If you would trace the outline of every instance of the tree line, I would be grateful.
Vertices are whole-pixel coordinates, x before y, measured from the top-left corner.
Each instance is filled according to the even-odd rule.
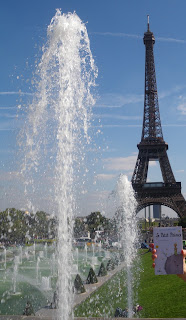
[[[58,222],[57,217],[52,216],[43,211],[38,211],[34,214],[27,211],[19,210],[12,208],[4,211],[0,212],[0,243],[11,244],[23,244],[28,243],[42,239],[49,240],[56,239],[57,235],[57,228]],[[96,234],[96,230],[103,231],[102,236],[106,238],[116,239],[116,236],[118,232],[117,225],[117,215],[115,215],[115,218],[110,219],[105,217],[99,212],[93,212],[89,215],[85,217],[75,217],[74,222],[73,229],[75,238],[78,238],[82,236],[87,236],[89,232],[92,239],[94,239]],[[180,219],[178,225],[180,225],[184,228],[186,228],[186,216],[185,218]]]
[[[14,208],[4,210],[0,215],[0,243],[11,243],[22,244],[33,241],[37,239],[49,239],[55,238],[56,234],[56,219],[49,217],[45,212],[41,211],[36,212],[35,214],[26,212],[22,210],[18,210]]]
[[[35,213],[29,213],[28,211],[18,210],[14,208],[13,208],[0,212],[0,242],[7,244],[23,244],[32,242],[38,239],[55,239],[57,235],[57,228],[58,222],[56,217],[52,217],[44,211],[39,211]],[[105,217],[99,212],[92,212],[91,214],[85,217],[79,217],[75,218],[74,223],[74,237],[77,238],[83,236],[87,236],[88,232],[90,232],[91,239],[95,237],[95,230],[102,230],[105,236],[113,235],[111,234],[116,232],[116,222]]]

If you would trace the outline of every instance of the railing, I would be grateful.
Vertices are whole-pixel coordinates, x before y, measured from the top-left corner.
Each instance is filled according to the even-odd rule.
[[[171,188],[169,187],[176,188],[181,188],[181,182],[171,183],[155,182],[151,183],[146,183],[141,186],[144,188]]]

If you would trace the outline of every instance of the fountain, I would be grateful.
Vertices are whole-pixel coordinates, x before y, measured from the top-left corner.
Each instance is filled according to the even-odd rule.
[[[85,25],[75,13],[63,14],[58,10],[53,18],[48,28],[48,42],[43,48],[43,54],[40,62],[37,67],[37,87],[35,96],[28,109],[28,115],[25,127],[22,134],[22,145],[24,145],[24,159],[21,173],[23,174],[25,182],[25,196],[28,201],[29,210],[33,208],[35,194],[41,179],[37,177],[41,177],[45,176],[49,166],[53,176],[55,194],[52,197],[54,205],[54,210],[58,215],[58,240],[57,244],[58,266],[58,280],[57,287],[59,300],[58,309],[58,319],[68,319],[73,315],[72,308],[73,304],[72,281],[71,277],[72,271],[72,238],[73,220],[75,209],[75,195],[76,191],[73,186],[78,185],[76,178],[79,176],[78,172],[84,158],[84,152],[85,144],[90,142],[88,134],[88,128],[91,111],[91,106],[95,103],[90,91],[95,84],[95,79],[97,75],[97,70],[90,50],[88,34]]]
[[[4,248],[4,268],[6,271],[7,263],[6,258],[7,252],[6,248]]]
[[[17,289],[17,280],[18,272],[18,268],[20,261],[19,256],[15,256],[14,261],[13,276],[12,282],[13,284],[13,295],[18,295],[22,293],[16,291]]]
[[[79,250],[80,249],[76,248],[76,253],[77,267],[77,272],[78,270],[78,266],[79,254]]]
[[[134,279],[134,274],[133,269],[138,265],[137,260],[137,252],[139,237],[137,225],[136,212],[136,201],[134,196],[134,192],[131,184],[128,180],[127,176],[124,175],[120,175],[117,184],[114,194],[116,208],[116,216],[120,238],[121,247],[123,252],[124,260],[126,266],[127,280],[127,299],[128,317],[131,318],[133,317],[134,295],[133,289]]]
[[[109,251],[105,251],[105,257],[106,259],[110,259],[110,252]]]
[[[19,253],[20,260],[20,264],[22,264],[23,254],[22,250],[22,246],[20,246],[20,255]]]
[[[40,258],[38,255],[37,259],[36,268],[36,283],[39,284],[39,268]]]
[[[86,244],[84,248],[85,252],[85,261],[87,264],[87,246]]]
[[[96,244],[92,243],[92,255],[94,258],[95,254],[95,245]]]
[[[45,254],[46,259],[48,254],[48,249],[47,244],[46,242],[44,246]]]
[[[50,277],[42,276],[41,281],[41,286],[44,291],[52,290],[51,289],[51,281]]]
[[[24,253],[26,258],[29,259],[29,256],[28,247],[25,247],[25,252]]]
[[[55,265],[56,267],[56,262],[55,253],[52,253],[51,260],[51,273],[54,277],[56,274],[56,270]]]
[[[24,146],[24,159],[21,171],[25,182],[25,196],[29,210],[33,210],[35,202],[34,197],[39,191],[44,177],[49,173],[52,182],[51,201],[53,205],[53,212],[57,213],[58,223],[57,246],[56,252],[57,260],[58,278],[56,287],[59,300],[57,315],[57,320],[73,318],[73,302],[72,277],[73,271],[72,240],[73,220],[76,209],[75,187],[80,185],[77,181],[85,154],[85,144],[90,142],[88,132],[91,110],[94,100],[90,92],[95,83],[97,73],[90,49],[86,27],[75,13],[62,14],[58,9],[48,28],[48,40],[43,49],[43,54],[40,62],[37,66],[37,88],[33,101],[28,108],[28,114],[22,134],[22,146]],[[125,178],[121,176],[118,182],[116,193],[120,206],[118,213],[118,221],[120,225],[122,247],[126,259],[129,315],[132,316],[132,277],[131,268],[135,254],[134,246],[136,234],[129,232],[129,228],[135,229],[134,209],[135,205],[129,185]],[[42,287],[44,291],[49,291],[52,285],[51,276],[40,275],[41,265],[46,263],[46,259],[51,261],[47,247],[36,251],[33,246],[35,269],[30,269],[31,277],[37,288]],[[14,267],[14,292],[16,292],[18,265],[18,260]],[[95,249],[93,245],[93,260],[97,263],[98,259],[95,255]],[[22,257],[29,258],[28,248]],[[127,244],[130,237],[132,246]],[[55,273],[53,266],[51,273]],[[86,263],[87,261],[87,250],[86,252]],[[48,266],[51,272],[51,265]]]
[[[39,252],[39,256],[40,258],[44,258],[44,251],[42,250],[40,251]]]
[[[92,263],[93,269],[97,264],[98,266],[98,259],[96,255],[95,257],[95,245],[93,242],[92,247],[92,251],[93,249],[92,254],[92,256],[91,261],[92,259]]]
[[[36,249],[36,245],[34,241],[33,248],[33,253],[34,259],[35,261]]]
[[[0,279],[1,284],[0,289],[1,313],[7,315],[11,314],[16,315],[22,314],[27,300],[31,301],[34,309],[36,312],[48,305],[48,301],[52,302],[53,295],[56,290],[57,272],[57,264],[55,250],[55,246],[51,245],[48,249],[48,254],[46,258],[44,254],[41,259],[39,253],[44,246],[36,243],[35,248],[36,255],[30,254],[29,261],[24,253],[22,259],[22,265],[21,262],[20,247],[6,247],[7,257],[7,266],[5,271],[4,266],[4,249],[2,252]],[[78,263],[79,268],[77,271],[77,255],[76,248],[74,248],[73,253],[74,259],[72,275],[73,281],[78,273],[84,282],[87,277],[89,271],[92,266],[92,250],[87,250],[87,262],[85,262],[85,253],[84,249],[79,249],[78,256],[79,254]],[[104,253],[104,248],[101,253],[95,250],[95,257],[99,259],[99,264],[95,266],[94,270],[97,274],[100,268],[101,261],[106,265]],[[34,251],[31,245],[29,248],[29,253]],[[13,290],[13,276],[15,280]],[[18,265],[15,269],[15,260]],[[23,246],[23,253],[26,251]],[[14,290],[16,294],[12,294]],[[112,257],[112,252],[109,253]]]
[[[101,240],[100,242],[99,240],[98,247],[99,252],[101,252],[102,246]]]

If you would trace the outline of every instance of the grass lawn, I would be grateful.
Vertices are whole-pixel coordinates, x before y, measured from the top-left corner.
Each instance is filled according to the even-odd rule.
[[[158,317],[165,318],[186,318],[186,283],[175,275],[159,276],[154,276],[154,271],[152,267],[151,253],[146,253],[141,256],[141,271],[136,267],[136,278],[138,278],[138,273],[140,273],[140,280],[138,281],[138,290],[137,288],[137,284],[133,286],[135,294],[134,297],[135,304],[138,303],[144,308],[137,317],[146,318],[154,318]],[[113,317],[117,306],[123,309],[127,306],[126,287],[126,276],[125,271],[122,271],[105,284],[98,290],[91,295],[88,299],[75,309],[75,316],[84,317]]]

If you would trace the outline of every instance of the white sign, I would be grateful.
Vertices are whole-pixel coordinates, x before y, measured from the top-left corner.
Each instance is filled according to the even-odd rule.
[[[183,249],[182,238],[182,228],[181,226],[179,227],[154,227],[153,230],[153,235],[154,247],[157,251],[157,257],[155,260],[155,274],[157,275],[174,274],[183,274],[183,257],[181,254],[181,250]]]

